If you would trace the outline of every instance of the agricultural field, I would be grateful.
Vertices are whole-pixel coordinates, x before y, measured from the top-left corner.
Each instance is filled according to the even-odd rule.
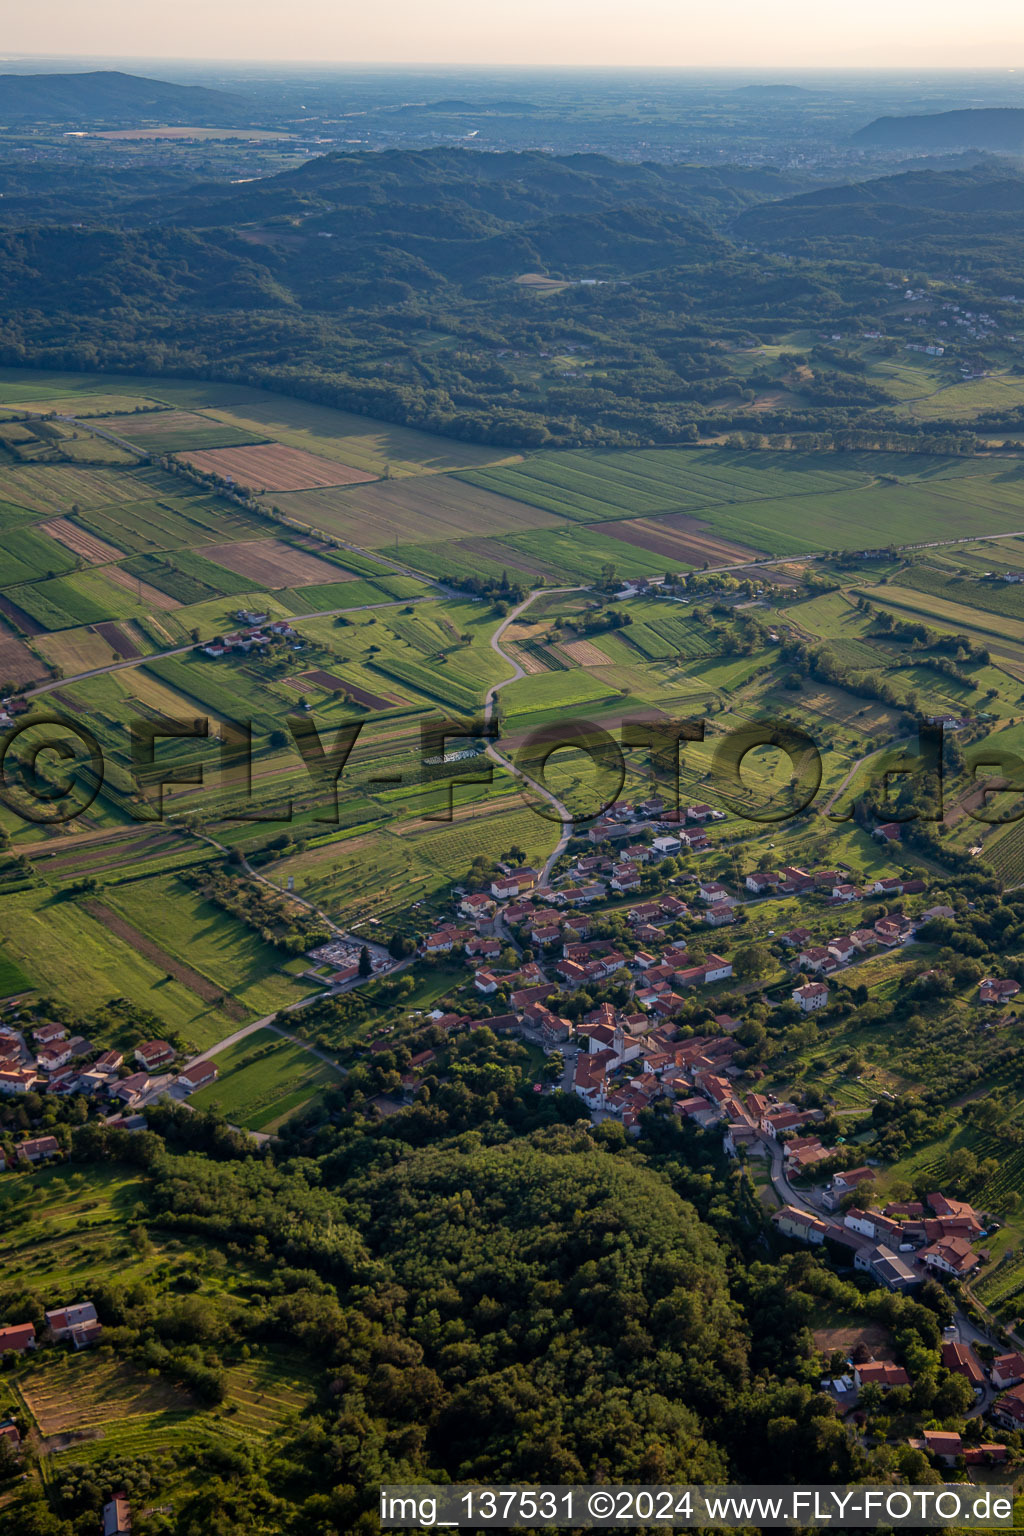
[[[951,569],[941,569],[927,563],[917,563],[895,576],[894,584],[972,608],[1014,619],[1024,619],[1024,590],[1021,586],[992,580],[982,581]]]
[[[4,621],[0,618],[0,690],[6,685],[15,687],[35,682],[47,675],[46,668],[40,660]]]
[[[77,523],[130,554],[179,549],[192,549],[200,545],[221,543],[227,538],[251,539],[267,536],[266,524],[222,500],[187,487],[159,471],[141,471],[136,474],[159,477],[146,483],[146,490],[135,493],[146,498],[127,505],[108,504],[101,507],[81,508],[74,514]]]
[[[174,483],[158,471],[142,471],[79,467],[63,464],[0,466],[0,499],[50,517],[64,515],[76,507],[90,509],[145,500],[159,490],[174,491]]]
[[[666,449],[621,452],[575,452],[533,455],[519,468],[464,472],[459,477],[479,487],[513,497],[571,520],[583,522],[628,519],[670,512],[703,515],[704,508],[786,495],[811,495],[870,484],[870,474],[856,458],[847,466],[841,456],[835,456],[836,468],[822,468],[822,460],[788,455]]]
[[[190,411],[164,409],[154,410],[150,409],[128,415],[112,416],[101,422],[103,428],[135,444],[146,453],[160,454],[189,449],[229,448],[251,444],[259,440],[257,436],[247,431]]]
[[[683,513],[671,513],[652,519],[626,519],[612,523],[606,528],[611,537],[646,551],[669,563],[692,567],[715,566],[741,563],[757,557],[757,550],[716,537],[702,520]],[[602,528],[602,524],[594,524],[593,529]]]
[[[202,384],[191,386],[189,403],[203,407],[205,417],[251,432],[255,435],[347,464],[372,475],[422,475],[496,463],[519,457],[502,449],[466,444],[414,429],[373,420],[329,407],[255,390],[210,385],[210,402],[207,406]],[[211,393],[219,387],[231,402],[219,405]]]
[[[935,389],[920,398],[905,399],[901,410],[921,421],[938,419],[971,421],[978,415],[994,412],[1011,411],[1024,404],[1024,378],[1012,373],[994,373],[984,378],[961,381]]]
[[[264,540],[209,546],[205,552],[206,558],[244,578],[249,587],[265,586],[274,589],[355,579],[355,574],[313,552],[277,539]]]
[[[126,921],[128,941],[145,953],[140,934],[167,969],[204,1000],[225,1009],[245,1022],[251,1014],[264,1015],[301,999],[307,988],[286,969],[287,957],[234,917],[208,902],[172,874],[105,888],[102,900]]]
[[[265,1028],[217,1054],[218,1080],[192,1096],[190,1102],[200,1108],[217,1107],[229,1121],[255,1131],[272,1131],[315,1096],[320,1089],[338,1081],[338,1072],[311,1050],[284,1039],[274,1031]]]
[[[292,491],[362,483],[373,480],[374,476],[356,468],[298,449],[274,443],[264,443],[245,447],[214,449],[179,454],[180,461],[203,472],[234,483],[253,493]]]
[[[395,481],[388,480],[365,486],[277,494],[263,501],[281,509],[287,517],[314,529],[367,548],[381,548],[396,544],[430,542],[488,529],[500,532],[555,527],[560,520],[549,512],[530,507],[525,502],[479,488],[453,476],[434,476]]]
[[[41,531],[88,564],[107,564],[121,559],[124,552],[115,546],[90,534],[66,518],[57,518],[41,525]]]
[[[101,1009],[114,995],[122,995],[149,1010],[185,1044],[200,1050],[235,1027],[227,1016],[216,1017],[216,1009],[173,973],[160,946],[140,947],[132,932],[117,933],[78,901],[61,900],[47,889],[33,889],[6,894],[0,904],[0,947],[31,980],[33,986],[79,1010]],[[120,855],[120,868],[124,873],[131,859],[131,852]]]

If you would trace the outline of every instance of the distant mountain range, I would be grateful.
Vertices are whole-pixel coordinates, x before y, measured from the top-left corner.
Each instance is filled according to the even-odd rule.
[[[1024,108],[985,108],[956,110],[942,113],[907,116],[886,116],[877,119],[852,135],[853,143],[872,148],[942,150],[969,148],[1012,153],[1024,153]]]
[[[0,122],[10,124],[40,121],[94,127],[138,126],[147,123],[211,126],[242,126],[253,121],[253,106],[241,97],[202,87],[181,85],[136,76],[117,71],[96,71],[70,74],[0,75]]]

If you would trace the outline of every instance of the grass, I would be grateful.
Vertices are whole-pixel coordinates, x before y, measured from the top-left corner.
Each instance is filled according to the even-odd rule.
[[[835,468],[823,466],[822,459],[770,454],[741,454],[717,450],[689,451],[668,449],[621,453],[588,451],[534,455],[522,467],[465,472],[460,477],[475,485],[522,500],[571,520],[584,522],[652,515],[664,512],[688,512],[703,516],[713,506],[800,491],[809,494],[869,483],[862,465],[837,459]]]
[[[6,895],[0,903],[0,944],[8,957],[45,993],[82,1012],[95,1010],[121,995],[155,1013],[165,1027],[200,1050],[225,1035],[233,1026],[180,982],[168,978],[167,970],[137,952],[128,942],[116,937],[74,900],[55,899],[48,890],[33,889]]]
[[[31,979],[24,969],[5,952],[0,951],[0,997],[6,997],[15,996],[32,988]]]
[[[284,971],[285,956],[229,914],[207,902],[173,874],[132,881],[104,891],[104,900],[156,943],[204,975],[258,1015],[269,1013],[299,999],[309,988]]]
[[[338,1075],[325,1063],[301,1046],[284,1040],[273,1031],[264,1029],[218,1054],[216,1058],[219,1074],[218,1081],[192,1095],[190,1102],[200,1108],[217,1108],[231,1122],[253,1130],[269,1130],[277,1127],[287,1116],[306,1103],[322,1088],[338,1082]]]
[[[199,403],[206,392],[212,401],[204,413],[209,419],[324,456],[370,473],[402,476],[433,473],[506,460],[511,456],[501,448],[489,449],[374,420],[329,407],[254,390],[234,388],[231,408],[214,405],[211,393],[200,386],[191,390],[194,403]]]

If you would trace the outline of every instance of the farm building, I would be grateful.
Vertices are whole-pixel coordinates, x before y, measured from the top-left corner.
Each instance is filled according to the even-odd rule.
[[[19,1144],[16,1149],[16,1154],[19,1160],[25,1162],[37,1162],[49,1157],[58,1155],[60,1150],[59,1144],[54,1136],[44,1136],[38,1138],[27,1140]]]

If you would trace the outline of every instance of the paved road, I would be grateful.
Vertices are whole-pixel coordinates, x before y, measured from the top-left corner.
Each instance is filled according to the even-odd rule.
[[[508,614],[492,635],[490,641],[491,648],[513,669],[511,675],[489,687],[485,696],[484,718],[489,724],[493,717],[497,694],[511,683],[527,675],[522,666],[501,647],[501,637],[538,596],[586,590],[582,587],[575,586],[556,589],[540,589],[532,593]],[[547,788],[517,768],[512,761],[489,742],[486,749],[488,755],[516,779],[530,784],[557,812],[562,828],[556,847],[545,862],[540,874],[540,885],[546,885],[555,864],[563,852],[573,832],[572,817],[566,806]]]

